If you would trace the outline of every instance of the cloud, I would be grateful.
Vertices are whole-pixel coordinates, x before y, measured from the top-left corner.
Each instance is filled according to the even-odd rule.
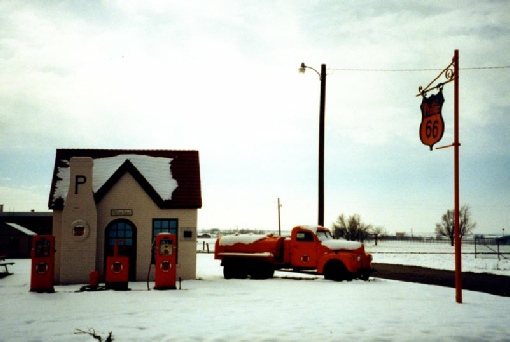
[[[452,158],[450,151],[431,152],[419,141],[420,99],[415,96],[420,85],[425,85],[451,62],[454,49],[460,49],[461,67],[508,65],[502,46],[509,46],[507,2],[470,2],[466,4],[427,2],[290,2],[229,2],[225,1],[173,2],[110,1],[106,2],[63,2],[50,6],[32,2],[0,2],[0,70],[4,78],[0,88],[0,150],[7,151],[38,151],[39,157],[53,162],[55,147],[198,149],[201,154],[205,202],[199,218],[202,225],[273,225],[274,202],[279,195],[285,205],[287,222],[308,223],[316,219],[316,194],[319,96],[321,83],[313,72],[303,75],[296,72],[301,62],[319,69],[321,63],[327,64],[326,129],[326,184],[327,222],[346,209],[389,225],[404,226],[404,220],[393,217],[401,206],[409,212],[401,216],[434,222],[437,208],[451,202]],[[494,207],[505,200],[502,196],[483,204],[476,200],[478,194],[505,188],[509,180],[505,172],[510,163],[506,147],[510,141],[508,113],[508,69],[492,70],[460,70],[462,166],[470,176],[479,172],[495,182],[477,182],[467,176],[462,182],[467,190],[463,202]],[[446,128],[442,143],[447,144],[453,140],[453,85],[445,86],[444,116]],[[28,159],[22,167],[10,152],[1,171],[13,178],[17,170],[32,168]],[[38,178],[50,180],[52,164],[38,168]],[[360,71],[344,69],[397,69],[401,71]],[[35,184],[29,174],[16,182]],[[495,222],[484,214],[488,226]],[[234,214],[224,215],[232,205]],[[440,70],[405,71],[431,68]]]
[[[48,211],[48,195],[40,192],[40,189],[27,188],[0,186],[1,201],[0,204],[4,204],[3,211],[14,211],[18,212],[23,211],[29,211],[33,210],[38,211]]]

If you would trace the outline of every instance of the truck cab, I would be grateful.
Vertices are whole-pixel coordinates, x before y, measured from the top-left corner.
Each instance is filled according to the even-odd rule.
[[[339,280],[358,278],[367,279],[372,270],[371,266],[372,256],[364,251],[364,246],[361,242],[334,239],[329,229],[319,226],[298,226],[293,229],[291,235],[290,243],[291,261],[292,267],[296,270],[305,270],[316,269],[318,274],[324,274],[326,279]]]
[[[297,229],[293,229],[291,233],[291,238],[288,242],[290,243],[290,248],[288,248],[291,254],[291,263],[294,269],[303,269],[316,268],[317,261],[320,256],[320,241],[317,235],[312,232],[312,231],[298,227]]]

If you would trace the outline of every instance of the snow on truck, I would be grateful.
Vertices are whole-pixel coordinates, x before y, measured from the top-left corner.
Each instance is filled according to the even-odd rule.
[[[372,256],[365,252],[363,244],[359,242],[334,239],[329,229],[319,226],[304,226],[293,227],[290,237],[275,236],[271,234],[265,235],[242,234],[238,235],[229,235],[217,238],[215,248],[215,259],[219,259],[223,268],[224,279],[234,278],[243,279],[249,276],[253,279],[265,279],[273,277],[275,270],[311,271],[315,270],[319,274],[323,274],[325,279],[329,279],[337,281],[348,280],[359,278],[366,281],[373,270],[371,266]]]

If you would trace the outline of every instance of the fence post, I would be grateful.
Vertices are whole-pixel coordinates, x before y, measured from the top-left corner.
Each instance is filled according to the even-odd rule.
[[[476,235],[474,239],[475,259],[477,258],[477,238]]]

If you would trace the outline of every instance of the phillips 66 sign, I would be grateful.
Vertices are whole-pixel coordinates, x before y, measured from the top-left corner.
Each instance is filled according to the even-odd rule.
[[[420,138],[423,144],[429,146],[431,151],[433,149],[433,145],[440,141],[444,132],[444,122],[441,113],[442,106],[444,102],[444,98],[441,89],[438,94],[432,95],[428,98],[424,96],[420,107],[422,114],[422,121],[420,125]]]

